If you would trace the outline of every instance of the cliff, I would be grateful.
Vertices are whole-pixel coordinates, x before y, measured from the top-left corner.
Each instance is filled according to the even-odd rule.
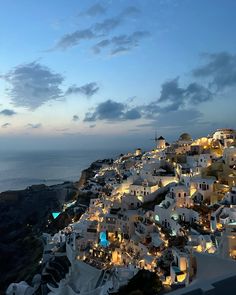
[[[14,191],[9,191],[0,193],[0,253],[0,277],[1,287],[0,294],[12,281],[30,280],[39,266],[39,261],[42,255],[42,244],[40,238],[41,234],[46,228],[49,217],[53,211],[61,211],[64,202],[69,200],[77,195],[77,189],[73,183],[65,183],[49,187],[44,185],[31,186],[24,190]]]
[[[82,171],[80,179],[77,183],[68,182],[51,186],[41,185],[34,185],[29,187],[24,190],[12,191],[8,191],[0,193],[0,280],[0,294],[4,294],[4,291],[10,283],[24,280],[30,282],[35,273],[41,271],[39,262],[42,257],[43,246],[41,240],[41,236],[42,232],[47,232],[54,233],[68,225],[74,219],[79,219],[85,209],[77,206],[82,204],[88,206],[90,199],[96,197],[93,193],[80,191],[80,188],[85,185],[90,178],[94,176],[103,163],[108,162],[112,160],[100,160],[91,164],[89,168]],[[52,218],[52,212],[62,211],[65,202],[76,201],[73,206],[65,210],[61,213],[57,219]]]

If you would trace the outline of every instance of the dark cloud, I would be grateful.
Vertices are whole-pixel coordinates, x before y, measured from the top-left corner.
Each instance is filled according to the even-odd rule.
[[[97,112],[87,112],[85,115],[85,117],[83,121],[86,122],[93,122],[97,120],[96,113]]]
[[[128,18],[135,15],[139,14],[140,11],[135,7],[134,6],[130,6],[126,8],[121,12],[121,13],[116,16],[115,17],[106,19],[101,22],[96,23],[93,27],[95,32],[99,33],[100,34],[106,34],[113,30],[120,25]]]
[[[120,15],[123,17],[128,17],[133,15],[134,16],[138,16],[136,15],[140,14],[140,10],[135,6],[129,6],[123,10]]]
[[[111,55],[114,56],[119,54],[126,53],[132,49],[133,48],[128,48],[124,46],[120,46],[118,47],[117,47],[111,50]]]
[[[193,70],[193,76],[199,78],[205,78],[209,80],[209,85],[214,88],[218,91],[222,90],[228,87],[236,87],[236,55],[231,54],[227,52],[221,52],[219,53],[206,53],[203,55],[207,62],[206,64]]]
[[[60,49],[64,50],[71,47],[78,45],[81,41],[94,39],[103,37],[108,34],[122,24],[131,17],[136,15],[140,12],[137,8],[133,6],[129,6],[122,11],[117,15],[111,18],[107,18],[100,22],[95,23],[88,28],[81,30],[77,30],[71,33],[66,34],[61,38],[53,49]],[[101,14],[105,12],[105,8],[99,4],[95,4],[86,11],[85,14],[93,16],[97,14]],[[97,51],[104,45],[104,40],[97,44],[92,50]]]
[[[94,31],[97,33],[102,34],[106,34],[113,30],[121,24],[122,20],[122,18],[118,17],[110,18],[106,19],[103,21],[95,24],[94,27]]]
[[[161,86],[161,90],[159,98],[149,103],[132,107],[130,102],[122,103],[111,100],[100,103],[94,110],[87,113],[84,120],[90,122],[100,120],[104,120],[110,122],[129,120],[133,120],[142,118],[149,121],[136,127],[147,127],[176,128],[187,126],[191,126],[196,129],[203,125],[208,125],[209,122],[203,122],[203,114],[195,107],[200,104],[212,100],[217,93],[209,86],[212,85],[219,89],[224,89],[225,87],[234,86],[235,66],[234,56],[229,54],[219,54],[215,54],[210,56],[213,60],[205,66],[193,71],[193,81],[181,86],[179,77],[173,79],[165,82]],[[123,36],[119,36],[111,39],[105,39],[96,45],[99,50],[108,46],[116,42],[117,46],[128,45],[129,47],[130,42],[128,38]],[[207,83],[200,84],[196,77],[211,78],[211,80],[206,88]],[[224,70],[229,69],[224,78],[222,83],[219,79],[218,75]],[[227,65],[224,69],[223,64]]]
[[[101,51],[101,49],[105,48],[111,44],[111,41],[109,39],[105,39],[99,42],[95,45],[94,45],[92,49],[94,50],[92,51],[96,54],[99,54]]]
[[[18,107],[25,107],[29,109],[35,109],[48,101],[52,100],[56,100],[62,97],[62,92],[60,87],[64,79],[60,74],[55,73],[47,67],[44,66],[37,62],[34,62],[26,64],[20,65],[15,68],[11,71],[2,77],[10,84],[11,88],[7,90],[14,105]]]
[[[108,101],[103,102],[98,105],[93,113],[87,113],[86,118],[85,116],[85,121],[105,120],[119,120],[122,116],[125,108],[124,104],[110,100],[106,100]]]
[[[6,128],[12,125],[10,123],[6,123],[1,125],[2,128]]]
[[[211,91],[205,87],[199,84],[194,82],[194,83],[189,84],[187,88],[185,90],[185,97],[193,104],[197,104],[211,100],[213,97],[213,95]]]
[[[91,82],[79,87],[75,85],[73,85],[66,90],[65,95],[76,94],[81,94],[87,96],[85,97],[90,97],[97,93],[99,91],[99,87],[96,82]]]
[[[96,124],[92,124],[88,127],[91,128],[95,128],[96,126]]]
[[[72,33],[64,35],[59,41],[56,45],[54,49],[60,49],[64,50],[71,47],[78,45],[82,40],[89,40],[97,37],[91,29],[85,29],[83,30],[77,30]]]
[[[117,36],[116,36],[110,39],[105,39],[99,42],[93,47],[93,51],[97,54],[101,52],[101,50],[109,46],[111,47],[110,53],[111,55],[115,55],[119,53],[127,52],[133,49],[134,48],[139,46],[140,41],[144,38],[150,36],[149,32],[145,31],[136,31],[129,35],[126,34]]]
[[[140,111],[136,108],[132,108],[134,109],[129,110],[124,113],[123,118],[125,120],[133,120],[141,118],[141,116]]]
[[[31,124],[33,123],[28,123],[26,126],[26,127],[34,129],[37,129],[42,127],[42,124],[41,123]]]
[[[113,47],[110,53],[112,54],[110,55],[116,55],[116,54],[130,51],[134,48],[138,47],[142,39],[149,36],[150,35],[149,32],[145,31],[137,31],[129,35],[123,35],[116,37],[112,38],[112,41]]]
[[[86,15],[94,17],[93,16],[101,15],[106,13],[106,8],[99,3],[97,3],[93,5],[85,12]]]
[[[74,115],[72,119],[72,120],[76,122],[77,121],[79,120],[79,116],[78,115]]]
[[[13,110],[7,109],[3,109],[5,110],[0,111],[0,115],[8,116],[12,116],[16,114],[17,113]]]
[[[170,107],[170,110],[177,109],[181,107],[184,103],[184,94],[185,90],[183,88],[179,87],[179,79],[178,77],[174,79],[166,82],[162,84],[161,94],[159,99],[158,102],[169,102],[172,104],[168,107]]]
[[[86,113],[84,120],[86,122],[92,122],[97,120],[114,121],[134,120],[140,118],[141,114],[139,113],[138,109],[134,108],[133,109],[129,109],[125,104],[111,100],[107,100],[107,101],[100,103],[96,108],[94,112],[90,112]]]
[[[161,89],[161,93],[160,97],[156,102],[152,102],[152,104],[146,107],[150,108],[154,108],[155,112],[159,112],[163,111],[165,112],[169,112],[181,109],[188,105],[195,105],[211,100],[213,97],[213,93],[207,88],[195,82],[191,83],[185,87],[179,87],[179,79],[178,77],[174,79],[166,82],[162,84]],[[164,104],[168,103],[168,105],[161,105]]]

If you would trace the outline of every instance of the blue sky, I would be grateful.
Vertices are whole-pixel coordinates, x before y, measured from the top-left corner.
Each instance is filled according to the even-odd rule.
[[[152,144],[150,140],[155,131],[171,140],[176,139],[181,132],[190,132],[194,137],[206,134],[219,127],[229,127],[236,128],[235,111],[236,65],[235,18],[236,2],[232,0],[150,0],[96,1],[54,0],[46,1],[22,0],[0,1],[0,131],[2,143],[1,148],[80,148],[85,146],[91,148],[139,146],[147,147]]]

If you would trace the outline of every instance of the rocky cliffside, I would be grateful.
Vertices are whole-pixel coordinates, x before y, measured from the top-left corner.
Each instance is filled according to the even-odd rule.
[[[84,205],[89,205],[90,198],[96,197],[90,192],[84,192],[79,189],[87,184],[87,180],[94,176],[103,163],[111,160],[103,160],[92,163],[90,167],[82,172],[80,180],[76,183],[68,182],[61,184],[51,186],[41,185],[34,185],[24,190],[14,191],[9,191],[0,193],[0,283],[0,294],[4,294],[4,291],[10,283],[24,280],[30,282],[36,272],[41,272],[39,262],[42,256],[43,246],[41,240],[41,236],[42,232],[47,232],[54,233],[68,225],[73,220],[79,219],[85,209],[77,206]],[[51,213],[63,210],[63,203],[76,200],[74,205],[63,212],[58,218],[54,220]]]
[[[69,200],[77,195],[77,189],[73,183],[65,183],[49,187],[44,185],[32,186],[24,190],[2,192],[0,195],[0,278],[0,295],[10,282],[25,280],[30,280],[31,278],[38,269],[42,253],[42,244],[40,238],[42,232],[47,229],[48,219],[52,212],[61,210],[64,202]]]

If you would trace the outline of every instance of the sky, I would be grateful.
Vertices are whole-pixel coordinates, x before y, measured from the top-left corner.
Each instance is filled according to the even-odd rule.
[[[236,44],[235,40],[236,26],[236,0],[109,0],[105,1],[73,0],[0,0],[0,149],[86,149],[150,147],[155,144],[152,140],[155,134],[164,136],[170,141],[177,139],[182,132],[189,132],[194,138],[209,134],[217,128],[236,128]]]

